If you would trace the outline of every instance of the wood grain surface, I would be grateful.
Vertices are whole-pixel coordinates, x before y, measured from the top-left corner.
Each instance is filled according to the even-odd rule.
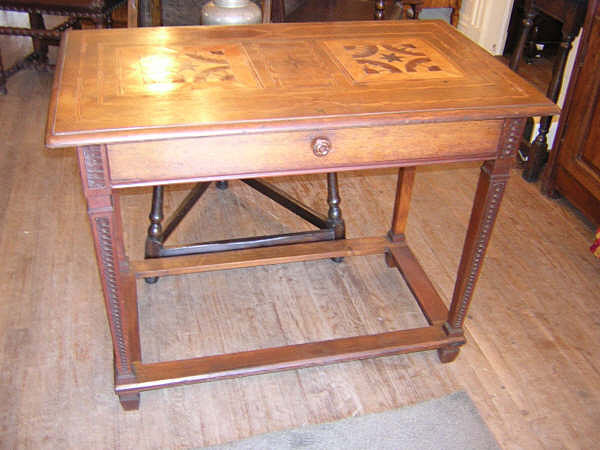
[[[342,127],[462,120],[492,119],[527,115],[554,114],[558,111],[543,95],[450,26],[442,22],[398,21],[368,22],[269,24],[240,27],[178,27],[69,31],[63,39],[47,126],[47,144],[52,147],[118,142],[305,129],[325,129],[329,126]]]
[[[322,171],[326,169],[338,171],[367,167],[386,167],[410,164],[422,164],[443,159],[447,161],[476,160],[495,157],[502,128],[502,120],[373,127],[365,127],[259,134],[250,134],[115,144],[108,145],[108,154],[112,184],[118,187],[197,180],[216,180],[242,177],[246,178]],[[317,156],[312,149],[317,138],[326,138],[330,143],[329,154]]]

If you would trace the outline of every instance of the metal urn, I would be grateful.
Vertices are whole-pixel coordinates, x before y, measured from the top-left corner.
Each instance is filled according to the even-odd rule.
[[[211,0],[202,7],[202,14],[201,21],[203,25],[229,25],[256,24],[261,22],[262,18],[260,7],[250,0]]]

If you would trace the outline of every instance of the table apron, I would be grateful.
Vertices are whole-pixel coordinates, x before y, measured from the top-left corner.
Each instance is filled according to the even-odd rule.
[[[387,167],[459,161],[492,159],[496,156],[504,120],[417,124],[283,132],[260,134],[246,134],[128,143],[108,144],[108,152],[111,186],[121,187],[194,181],[288,175],[300,173],[352,170],[377,167]],[[326,139],[330,144],[328,154],[319,156],[314,151],[314,141],[319,138]]]

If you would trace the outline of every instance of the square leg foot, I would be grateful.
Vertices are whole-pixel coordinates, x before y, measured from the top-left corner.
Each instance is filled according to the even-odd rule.
[[[448,363],[454,361],[457,357],[460,351],[460,347],[456,346],[452,346],[450,347],[438,348],[438,357],[442,363]]]
[[[128,393],[124,394],[118,394],[121,405],[124,410],[129,411],[138,410],[140,403],[140,393]]]
[[[395,268],[396,266],[396,264],[393,258],[389,252],[387,251],[386,250],[384,257],[385,255],[385,261],[387,266],[391,268]]]

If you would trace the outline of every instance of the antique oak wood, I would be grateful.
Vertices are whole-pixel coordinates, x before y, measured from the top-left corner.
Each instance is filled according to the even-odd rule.
[[[442,362],[453,360],[464,341],[464,322],[526,116],[557,114],[556,106],[507,68],[443,22],[408,22],[390,23],[267,24],[243,27],[197,27],[68,32],[62,44],[49,111],[46,141],[49,147],[78,146],[83,186],[94,236],[115,353],[116,390],[124,408],[138,408],[141,390],[421,350],[438,349]],[[428,321],[429,326],[380,334],[152,364],[142,363],[137,320],[134,277],[141,278],[287,262],[375,254],[385,254],[387,263],[400,269]],[[302,243],[129,262],[124,250],[118,194],[127,187],[306,173],[330,173],[374,167],[401,167],[392,227],[389,236]],[[403,239],[415,165],[484,160],[451,305],[448,311]],[[328,222],[336,229],[341,217],[337,184],[330,182]]]

